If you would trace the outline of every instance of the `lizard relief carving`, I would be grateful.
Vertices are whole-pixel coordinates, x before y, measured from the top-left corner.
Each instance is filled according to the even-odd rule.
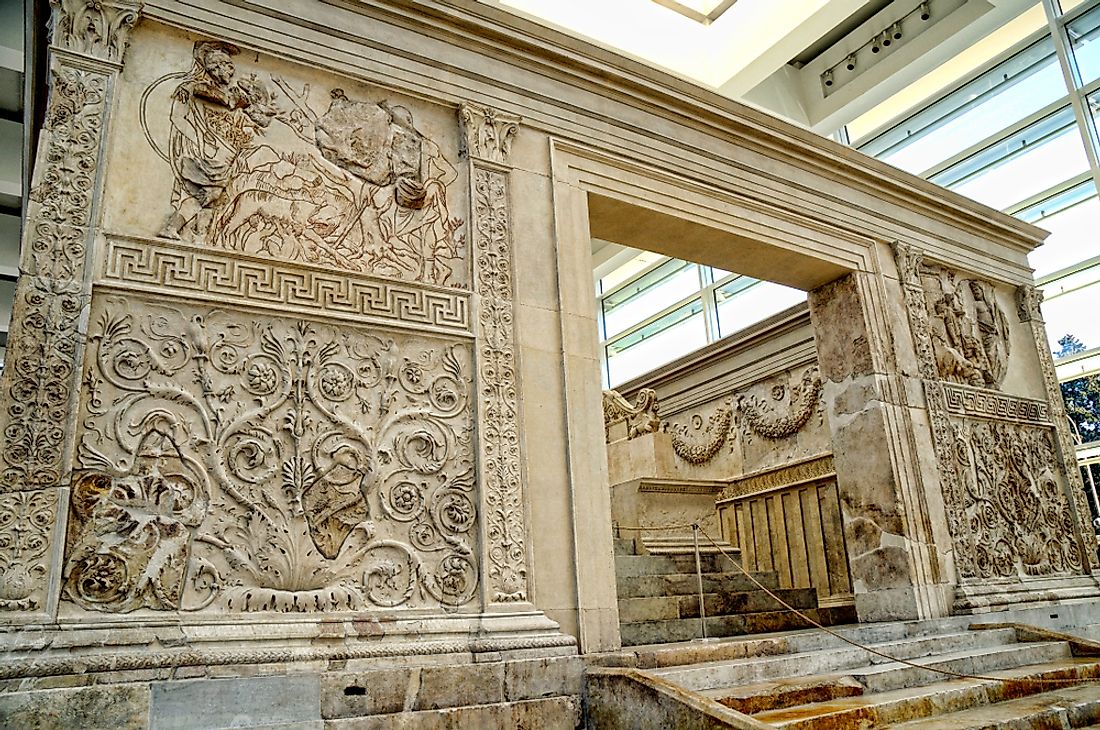
[[[247,315],[195,305],[164,306],[131,298],[99,300],[93,314],[63,578],[63,597],[86,609],[111,612],[145,609],[191,611],[337,611],[380,607],[463,606],[473,598],[477,583],[477,518],[472,443],[470,347],[434,338],[316,324],[288,319],[257,321]]]
[[[224,42],[205,41],[195,44],[191,70],[164,75],[146,88],[141,101],[141,122],[147,141],[175,175],[169,214],[158,235],[214,248],[397,278],[410,281],[468,287],[463,222],[448,191],[459,175],[437,145],[419,130],[410,109],[398,104],[354,100],[337,87],[322,95],[305,83],[297,87],[281,76],[251,72],[244,76],[236,67],[237,48]],[[148,118],[159,109],[168,115],[167,139]]]

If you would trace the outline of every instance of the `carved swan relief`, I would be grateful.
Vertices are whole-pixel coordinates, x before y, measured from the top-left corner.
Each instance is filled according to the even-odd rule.
[[[133,298],[106,300],[93,312],[62,595],[84,609],[115,612],[138,610],[307,611],[361,610],[372,607],[462,606],[473,598],[477,582],[476,498],[471,436],[469,347],[435,339],[280,319],[263,320],[200,306],[161,306]]]

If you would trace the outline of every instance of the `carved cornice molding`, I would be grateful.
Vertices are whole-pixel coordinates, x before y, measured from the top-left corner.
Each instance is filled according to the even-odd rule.
[[[128,43],[130,34],[139,17],[142,5],[135,0],[50,0],[53,13],[51,32],[52,46],[78,54],[121,64]]]
[[[835,468],[832,454],[825,454],[777,468],[751,474],[731,481],[727,487],[720,492],[717,498],[718,503],[743,497],[750,495],[816,480],[835,477]]]
[[[471,104],[463,104],[459,109],[459,117],[462,130],[460,155],[464,157],[474,158],[499,164],[507,164],[511,146],[514,137],[518,131],[521,118],[517,115],[502,113],[488,107]]]

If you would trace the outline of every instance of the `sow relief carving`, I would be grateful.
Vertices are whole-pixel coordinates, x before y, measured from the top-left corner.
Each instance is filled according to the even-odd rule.
[[[240,74],[234,62],[239,50],[230,44],[206,41],[195,44],[192,69],[161,76],[146,89],[141,100],[141,122],[147,141],[174,174],[170,211],[157,234],[221,250],[426,283],[468,287],[463,221],[448,191],[459,177],[436,143],[423,134],[409,109],[396,103],[356,100],[340,88],[321,90],[274,75]],[[165,109],[169,124],[151,124],[150,114]]]
[[[470,346],[439,338],[281,319],[254,319],[251,315],[196,305],[165,306],[131,297],[99,299],[92,313],[84,379],[85,389],[62,584],[63,597],[85,609],[120,613],[140,609],[195,611],[338,611],[376,607],[463,606],[473,598],[477,585],[477,515],[472,443]]]

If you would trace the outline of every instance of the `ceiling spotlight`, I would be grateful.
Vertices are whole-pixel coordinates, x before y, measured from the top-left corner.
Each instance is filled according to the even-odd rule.
[[[831,87],[834,83],[833,74],[832,70],[827,70],[822,73],[821,79],[825,87]]]
[[[884,31],[881,36],[881,43],[882,47],[889,47],[892,43],[892,39],[889,33]]]
[[[902,34],[902,28],[900,22],[895,22],[891,27],[890,32],[894,40],[899,40],[903,37]]]
[[[845,67],[848,71],[854,71],[856,67],[857,63],[857,59],[856,54],[852,53],[846,58]]]
[[[920,4],[919,8],[920,18],[922,21],[926,21],[930,19],[931,15],[930,3],[926,0]]]
[[[878,36],[876,36],[873,41],[871,47],[871,52],[875,54],[879,53],[881,49],[880,46],[880,40]]]

